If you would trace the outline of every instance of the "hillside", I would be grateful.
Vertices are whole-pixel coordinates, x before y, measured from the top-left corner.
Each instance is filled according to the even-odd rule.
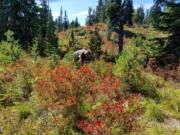
[[[157,31],[151,28],[145,28],[138,26],[134,26],[130,28],[125,27],[124,50],[118,58],[117,45],[114,41],[116,40],[116,34],[112,33],[110,42],[106,38],[106,25],[100,23],[93,26],[69,29],[65,32],[58,33],[58,47],[61,53],[61,58],[54,55],[47,57],[39,57],[35,58],[33,54],[22,51],[21,56],[18,60],[10,62],[1,61],[0,70],[0,134],[6,135],[11,134],[44,134],[48,135],[65,134],[75,135],[86,134],[104,135],[133,134],[148,134],[152,135],[167,134],[180,134],[180,91],[179,82],[180,70],[179,66],[172,63],[167,66],[158,65],[156,59],[157,49],[153,49],[154,41],[149,40],[155,35],[159,37],[164,37],[168,34]],[[95,28],[99,28],[99,33],[102,40],[102,56],[98,59],[94,59],[80,67],[78,63],[74,62],[74,57],[73,53],[77,50],[83,48],[90,49],[89,41]],[[75,48],[69,46],[70,34],[73,29],[74,34]],[[106,57],[110,57],[116,59],[115,64],[112,58],[108,61]]]

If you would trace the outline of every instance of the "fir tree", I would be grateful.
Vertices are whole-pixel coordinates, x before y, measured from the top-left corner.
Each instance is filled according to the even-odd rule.
[[[86,25],[93,25],[93,12],[92,8],[89,8],[88,10],[88,14],[86,22]]]
[[[124,30],[124,26],[126,22],[127,18],[126,13],[126,8],[125,4],[126,2],[125,0],[121,1],[123,0],[109,0],[107,7],[107,11],[108,21],[109,25],[107,25],[112,27],[110,29],[118,34],[118,41],[117,41],[119,48],[119,54],[123,49],[123,44]]]
[[[169,42],[167,49],[167,52],[170,52],[176,54],[176,56],[180,57],[180,2],[179,4],[178,0],[171,1],[163,0],[156,0],[154,5],[155,7],[159,7],[161,9],[160,12],[156,13],[157,16],[159,16],[159,18],[158,20],[160,21],[156,27],[157,28],[160,30],[168,32],[169,34],[168,40]]]
[[[64,13],[64,19],[63,26],[64,30],[67,30],[69,26],[69,22],[67,12],[66,10]]]
[[[101,45],[102,47],[102,40],[99,34],[99,31],[96,27],[95,30],[92,35],[89,42],[89,45],[93,55],[95,58],[100,58],[100,56],[102,52]]]
[[[134,12],[133,7],[133,1],[131,0],[126,0],[126,10],[127,18],[126,16],[127,20],[127,24],[130,26],[134,25],[133,24],[132,20],[133,18],[133,10]]]
[[[97,22],[102,22],[103,20],[103,14],[104,10],[103,9],[104,7],[103,0],[99,0],[98,2],[98,6],[97,4],[96,10]]]
[[[63,10],[61,6],[60,11],[60,15],[58,17],[57,24],[58,28],[58,32],[61,32],[63,29]]]
[[[137,9],[134,16],[134,22],[139,25],[142,25],[144,22],[145,15],[144,12],[144,8],[141,6],[138,8]]]

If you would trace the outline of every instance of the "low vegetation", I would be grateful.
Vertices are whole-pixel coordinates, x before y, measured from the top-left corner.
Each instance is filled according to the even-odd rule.
[[[23,29],[14,29],[16,25],[22,24],[21,19],[17,20],[18,24],[10,25],[12,21],[4,19],[7,23],[3,30],[3,35],[0,34],[0,134],[5,135],[13,134],[34,135],[38,134],[53,135],[130,135],[138,134],[159,135],[180,135],[180,81],[178,45],[171,45],[179,43],[178,33],[175,28],[179,28],[178,19],[171,17],[179,11],[178,3],[171,3],[156,1],[153,7],[150,15],[144,18],[144,14],[143,7],[138,8],[133,15],[131,7],[133,8],[131,0],[123,1],[117,6],[118,1],[109,0],[105,1],[99,0],[96,11],[90,8],[86,27],[81,27],[77,18],[69,24],[67,16],[67,12],[63,13],[62,7],[60,15],[54,23],[47,2],[43,0],[40,7],[33,3],[34,18],[38,20],[36,25],[31,25],[30,29],[40,28],[36,30],[28,32],[28,39],[25,38],[27,33],[22,33]],[[165,26],[163,16],[170,15],[169,19],[173,19],[177,20],[177,24],[170,25],[166,31],[156,30],[158,21],[154,17],[161,16],[159,21],[163,21],[161,25]],[[0,4],[0,17],[4,16],[2,8],[9,7],[8,2],[3,0],[4,7]],[[161,7],[165,6],[167,14],[157,11],[158,2]],[[76,57],[75,53],[79,52],[88,51],[89,57],[84,53]],[[28,3],[14,0],[16,4],[24,5]],[[113,13],[118,10],[115,17]],[[44,24],[39,26],[40,21]],[[0,21],[0,31],[2,26]],[[61,17],[64,13],[64,19]],[[115,19],[116,24],[113,24]],[[30,35],[34,33],[32,37]]]

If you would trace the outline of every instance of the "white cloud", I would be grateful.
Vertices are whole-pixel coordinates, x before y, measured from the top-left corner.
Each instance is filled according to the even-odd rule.
[[[84,10],[86,11],[83,11],[76,13],[70,15],[71,18],[76,18],[74,17],[82,18],[86,18],[88,14],[88,10]]]

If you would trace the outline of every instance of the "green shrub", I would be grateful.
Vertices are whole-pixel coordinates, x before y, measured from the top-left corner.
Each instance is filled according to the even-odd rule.
[[[66,53],[63,59],[64,62],[67,63],[74,60],[74,51],[70,51]]]
[[[13,32],[9,30],[9,32],[8,30],[5,34],[7,39],[5,40],[7,41],[2,41],[0,44],[0,63],[8,63],[12,61],[14,61],[20,58],[20,57],[22,53],[22,49],[21,51],[20,46],[17,40],[14,39],[14,34]]]
[[[51,54],[50,58],[49,56],[50,62],[49,64],[51,68],[53,68],[58,64],[60,57],[59,59],[59,55],[55,54]]]
[[[154,119],[158,121],[163,122],[164,118],[164,116],[162,112],[159,104],[155,103],[155,101],[150,99],[146,99],[144,102],[144,112],[146,117],[152,119]]]
[[[24,104],[20,104],[16,106],[16,107],[18,114],[19,120],[27,119],[32,113],[31,106],[29,104],[25,103]]]
[[[39,49],[39,45],[38,40],[36,37],[33,41],[33,45],[31,49],[31,55],[33,56],[35,64],[37,61],[39,53],[40,55]]]
[[[104,60],[100,60],[93,62],[91,65],[91,66],[96,73],[100,76],[103,77],[109,72],[110,72],[109,69],[110,71],[109,66]]]
[[[172,116],[179,118],[180,118],[180,90],[173,89],[171,88],[167,87],[160,90],[160,101],[163,107],[166,111],[168,113]]]
[[[3,82],[1,87],[4,88],[0,90],[0,105],[3,106],[11,106],[18,102],[28,101],[31,96],[31,92],[33,91],[33,81],[32,83],[33,77],[30,71],[30,70],[25,70],[18,72],[16,76],[12,81],[8,82]]]
[[[95,32],[94,30],[90,39],[89,44],[92,54],[94,58],[100,58],[100,56],[102,53],[102,43],[103,45],[102,40],[99,34],[99,31],[96,27]]]
[[[126,45],[123,51],[119,57],[114,68],[114,74],[120,76],[121,80],[121,85],[122,89],[127,89],[127,88],[135,92],[139,92],[146,96],[150,96],[150,97],[154,98],[158,97],[158,94],[156,90],[157,89],[155,83],[156,83],[154,79],[147,74],[143,72],[144,67],[146,60],[150,55],[148,53],[144,53],[148,50],[145,46],[147,45],[143,42],[147,42],[149,41],[144,41],[141,39],[137,38],[132,40],[129,45]]]

